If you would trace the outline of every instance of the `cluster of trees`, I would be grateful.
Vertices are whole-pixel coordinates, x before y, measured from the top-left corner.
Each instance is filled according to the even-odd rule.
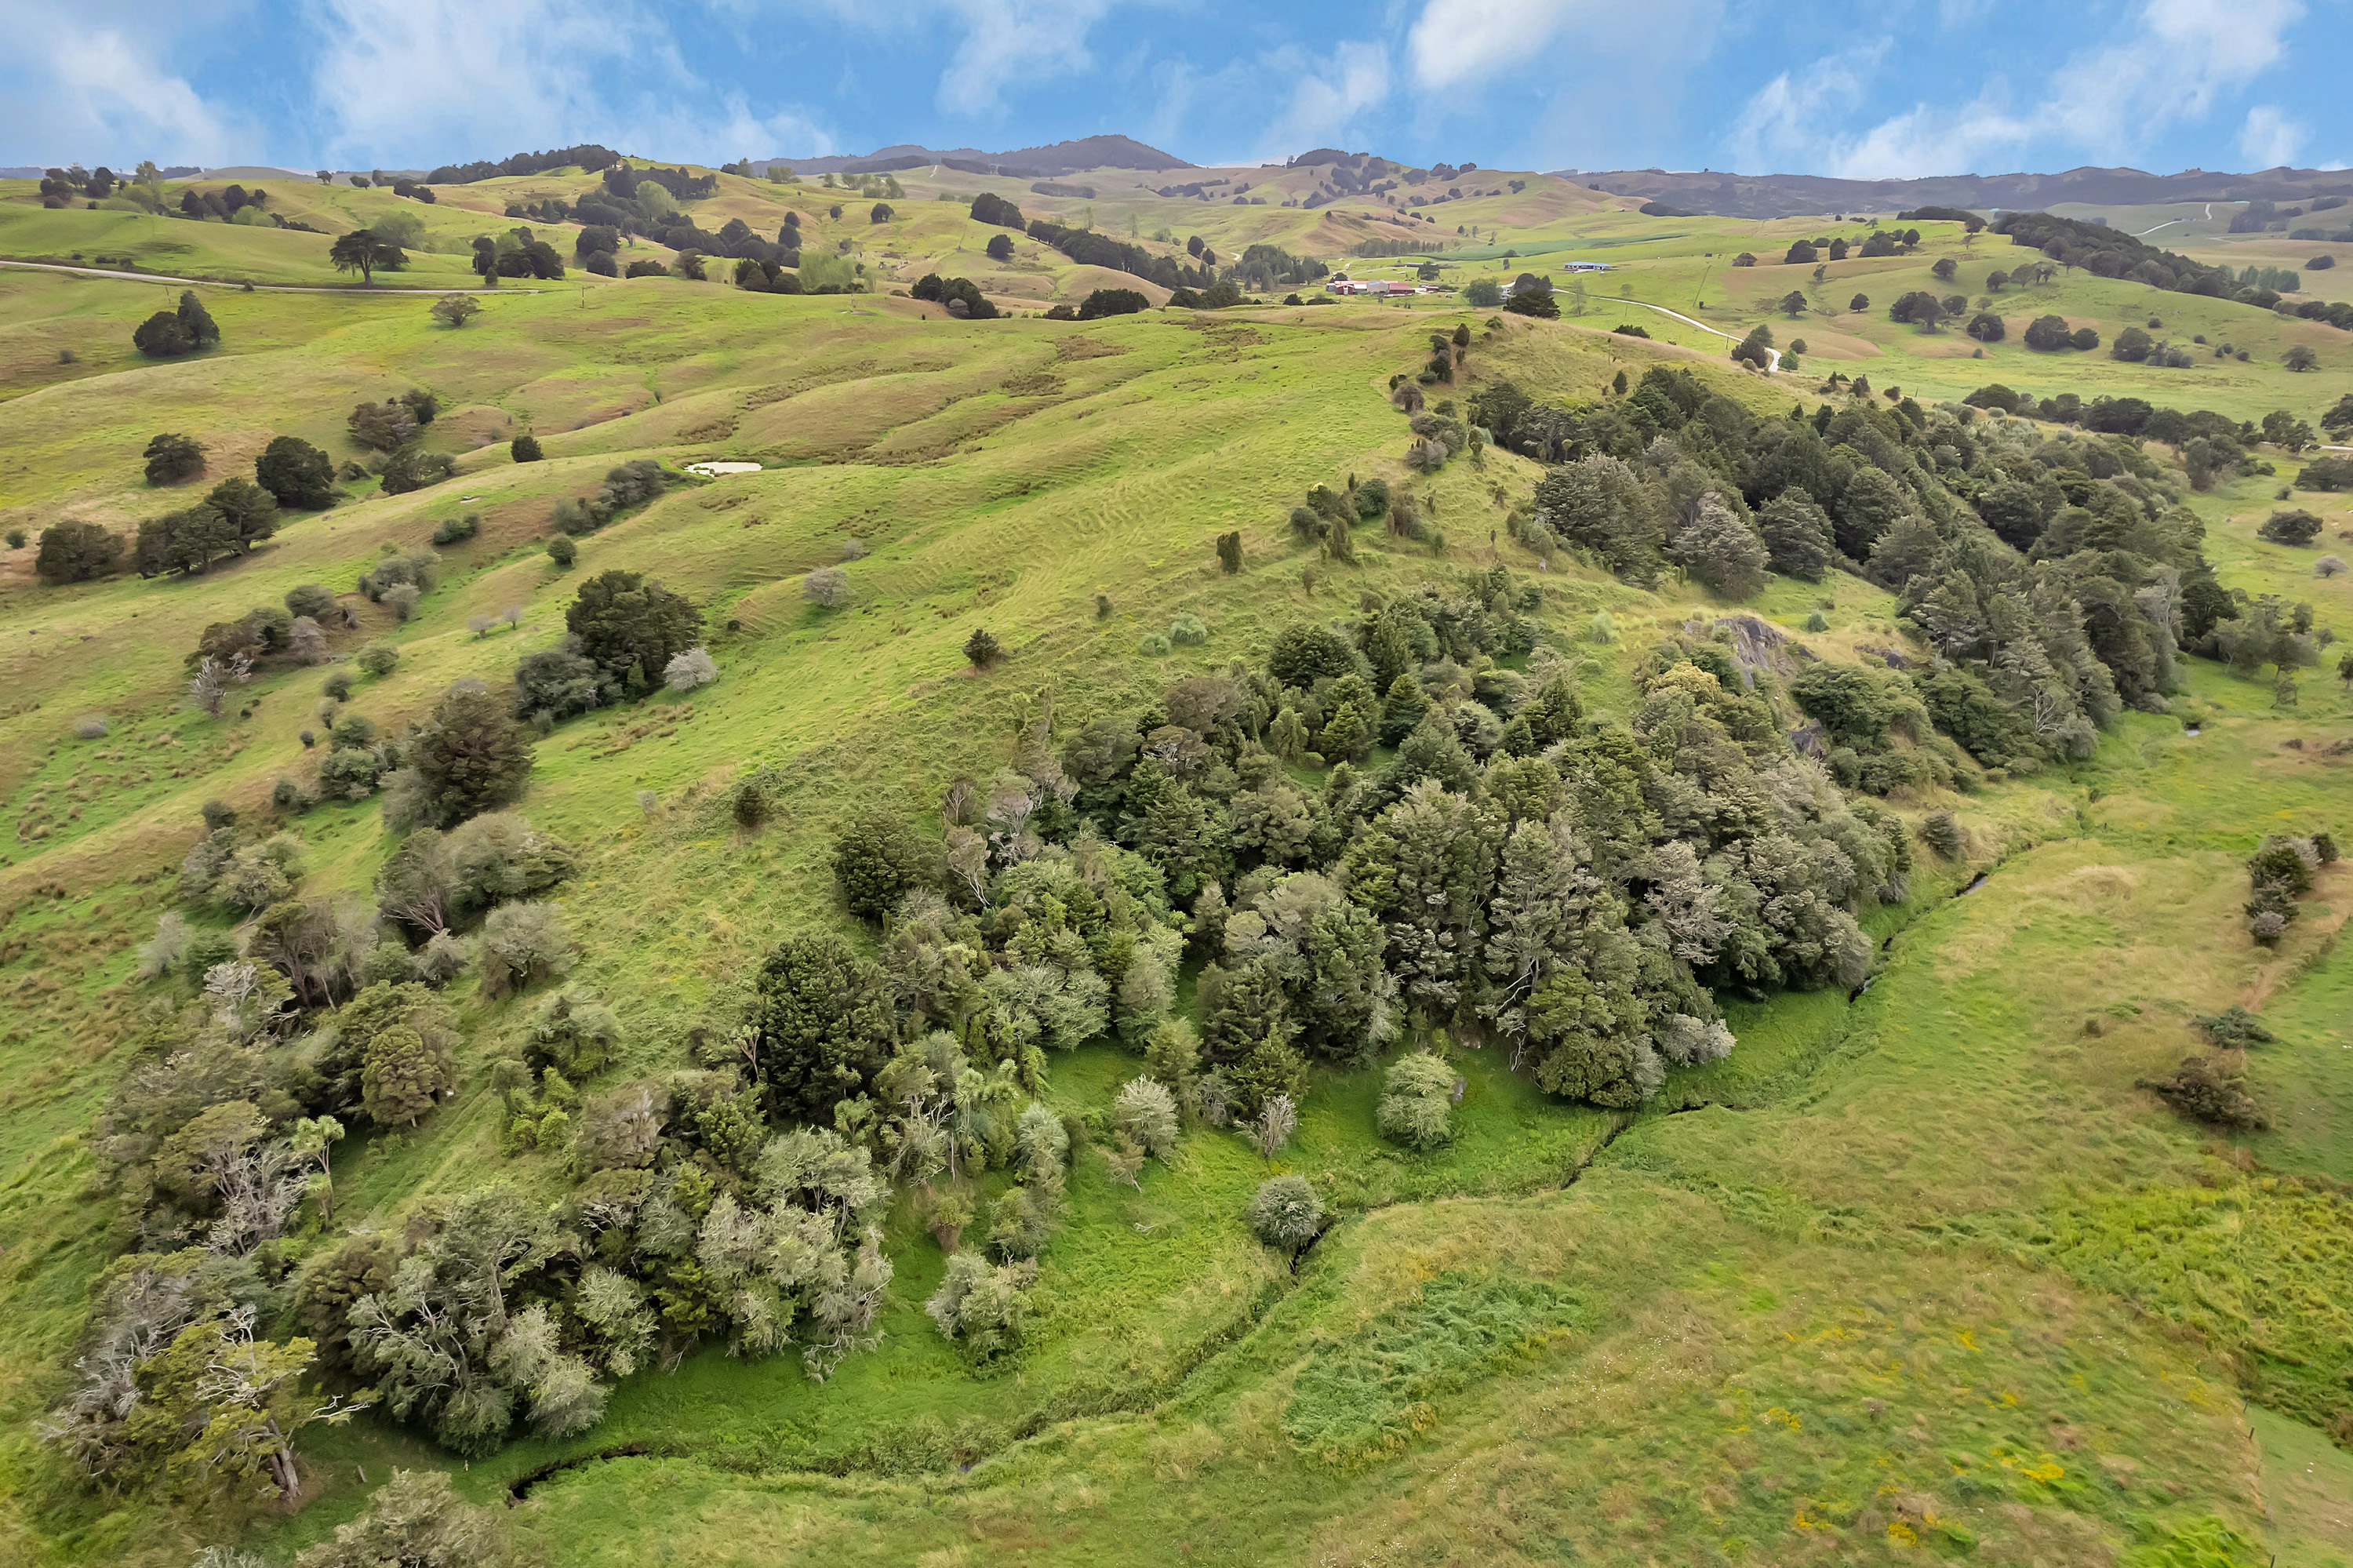
[[[2056,352],[2071,348],[2085,352],[2097,347],[2099,340],[2098,334],[2091,327],[2071,328],[2065,319],[2053,313],[2035,318],[2022,334],[2026,346],[2040,352]]]
[[[202,574],[215,558],[249,554],[254,545],[273,536],[279,524],[279,500],[269,489],[240,477],[231,477],[214,486],[203,500],[190,506],[140,524],[133,550],[133,563],[141,577],[154,577],[169,572],[189,575]]]
[[[500,277],[527,277],[543,281],[561,280],[565,274],[561,256],[549,242],[535,236],[529,228],[517,228],[500,235],[477,237],[472,243],[471,269],[490,286],[495,287]],[[590,253],[586,259],[593,263],[595,257]],[[609,260],[605,270],[609,276]]]
[[[1841,562],[1902,596],[1903,612],[1936,651],[1933,668],[1841,677],[1841,705],[1873,687],[1873,703],[1852,713],[1813,710],[1827,750],[1854,753],[1838,770],[1882,788],[1952,770],[1951,743],[1989,767],[2020,768],[2088,752],[2098,728],[2125,705],[2162,710],[2179,649],[2214,646],[2215,627],[2255,615],[2216,585],[2198,545],[2203,530],[2179,500],[2171,474],[2130,440],[2040,432],[2028,421],[1980,420],[1971,406],[1925,410],[1909,398],[1890,406],[1863,396],[1784,419],[1757,419],[1685,373],[1656,367],[1627,398],[1574,408],[1541,407],[1505,384],[1482,389],[1472,416],[1512,449],[1556,462],[1517,529],[1536,549],[1572,548],[1637,583],[1654,583],[1676,565],[1732,593],[1764,567],[1808,579]]]
[[[996,320],[999,313],[975,284],[964,278],[944,279],[934,273],[925,275],[909,291],[911,298],[943,303],[948,314],[957,319]]]
[[[717,237],[699,228],[681,208],[681,203],[709,197],[716,189],[717,175],[691,175],[681,168],[637,167],[621,159],[605,167],[600,185],[580,197],[570,212],[574,221],[652,238],[678,251],[694,250],[703,254],[726,254]]]
[[[596,173],[624,162],[619,155],[598,144],[588,143],[550,151],[517,154],[495,162],[482,161],[436,167],[426,175],[426,183],[432,185],[474,183],[493,178],[536,175],[567,167],[577,167],[587,173]]]
[[[1965,209],[1938,206],[1927,206],[1917,208],[1895,214],[1896,222],[1941,221],[1954,222],[1963,224],[1968,233],[1974,234],[1986,228],[1986,220],[1977,213]]]
[[[1065,228],[1040,217],[1028,224],[1028,235],[1081,263],[1126,271],[1172,290],[1187,288],[1207,291],[1218,282],[1213,252],[1202,251],[1202,265],[1192,268],[1138,246],[1118,241],[1089,229]]]
[[[2338,851],[2331,834],[2324,831],[2306,837],[2274,835],[2265,837],[2247,863],[2252,895],[2244,907],[2252,937],[2265,947],[2274,945],[2299,914],[2299,900],[2313,889],[2315,874],[2338,859]]]
[[[106,164],[87,171],[77,162],[64,168],[47,168],[37,185],[45,207],[62,207],[78,196],[92,201],[105,199],[121,180]]]
[[[202,572],[216,557],[245,553],[277,529],[279,508],[323,509],[335,502],[333,466],[327,454],[296,437],[276,437],[257,460],[255,482],[234,478],[222,482],[196,504],[140,524],[132,560],[142,577],[168,571]],[[124,538],[101,525],[69,520],[43,530],[35,568],[43,580],[55,584],[89,580],[120,569],[126,553]],[[151,485],[174,485],[201,475],[206,468],[204,446],[184,434],[166,432],[153,437],[145,450],[145,477]]]
[[[1271,244],[1251,244],[1233,261],[1228,275],[1241,288],[1267,292],[1279,286],[1299,287],[1329,276],[1330,269],[1317,259],[1293,255]]]
[[[140,955],[139,977],[168,990],[124,1042],[137,1060],[101,1114],[98,1157],[133,1245],[111,1268],[91,1311],[77,1386],[40,1428],[82,1473],[113,1487],[143,1487],[193,1503],[300,1492],[295,1445],[301,1430],[368,1404],[307,1392],[306,1381],[338,1370],[375,1384],[395,1409],[458,1404],[468,1435],[488,1435],[498,1400],[475,1385],[519,1390],[516,1411],[549,1433],[575,1429],[582,1393],[562,1383],[567,1365],[535,1317],[511,1324],[468,1290],[512,1288],[522,1270],[500,1222],[516,1224],[512,1203],[477,1194],[458,1201],[455,1230],[434,1210],[396,1242],[365,1232],[322,1255],[315,1251],[332,1219],[332,1148],[356,1127],[413,1127],[454,1085],[455,1015],[436,992],[472,960],[456,921],[486,911],[492,925],[571,873],[571,852],[512,816],[476,816],[450,834],[418,828],[380,874],[377,907],[301,895],[302,845],[292,834],[245,832],[232,809],[214,803],[181,873],[185,897],[251,915],[249,948],[168,912]],[[445,770],[456,693],[406,745],[410,768]],[[467,1321],[437,1342],[403,1311],[422,1295]],[[434,1257],[436,1267],[396,1269],[405,1257]],[[380,1256],[382,1268],[337,1266]],[[413,951],[401,930],[423,931]]]
[[[1092,291],[1075,312],[1075,320],[1089,320],[1141,313],[1150,308],[1150,301],[1137,291],[1119,288],[1102,288]]]
[[[984,192],[976,196],[971,202],[969,215],[974,221],[1026,233],[1027,222],[1015,202],[988,192]]]
[[[658,498],[667,491],[672,476],[654,460],[632,460],[609,470],[596,493],[585,499],[565,498],[556,502],[551,520],[565,535],[580,536],[603,527],[618,515]]]
[[[2098,397],[2086,403],[2075,393],[2062,394],[2038,401],[1996,382],[1975,390],[1963,400],[1965,406],[2007,414],[2021,414],[2043,422],[2076,427],[2094,433],[2162,442],[2177,450],[2192,487],[2202,492],[2228,474],[2251,475],[2263,471],[2250,449],[2266,440],[2293,452],[2316,444],[2310,427],[2285,409],[2274,410],[2260,422],[2235,420],[2209,409],[2187,411],[2156,406],[2139,397]],[[2317,460],[2300,482],[2307,490],[2335,487],[2311,482],[2310,471],[2328,460]],[[2106,460],[2087,455],[2087,461],[2103,465]]]
[[[218,326],[193,291],[183,291],[176,311],[156,312],[133,330],[133,344],[142,354],[153,358],[167,358],[217,345],[221,335]]]
[[[2039,212],[2006,213],[1991,226],[1993,232],[2009,236],[2014,244],[2036,249],[2068,269],[2080,268],[2099,277],[2127,279],[2163,290],[2257,303],[2267,309],[2278,303],[2277,293],[2252,283],[2242,284],[2230,268],[2201,263],[2151,246],[2121,230]],[[2325,306],[2314,316],[2353,330],[2353,307],[2347,310],[2345,322],[2336,322]]]
[[[512,712],[543,731],[559,721],[621,700],[643,695],[663,682],[676,660],[699,647],[703,616],[692,602],[638,573],[612,569],[583,582],[566,613],[566,636],[559,644],[520,660],[513,675]]]
[[[269,217],[266,209],[268,193],[259,186],[249,191],[233,182],[219,192],[203,192],[192,186],[184,190],[178,207],[184,216],[201,220],[209,219],[226,222],[239,221],[239,214],[250,207],[255,215],[245,222],[259,222]]]

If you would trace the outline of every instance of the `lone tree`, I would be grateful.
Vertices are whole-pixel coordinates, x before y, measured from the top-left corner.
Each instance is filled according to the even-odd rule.
[[[990,259],[1002,262],[1010,260],[1014,255],[1014,244],[1010,234],[1000,233],[991,237],[986,247],[986,252]]]
[[[997,640],[985,629],[976,628],[964,645],[965,655],[974,668],[983,670],[989,668],[999,659],[1001,652]]]
[[[441,297],[431,308],[429,313],[434,319],[454,329],[462,328],[470,319],[480,312],[480,306],[470,298],[463,294],[453,293]]]
[[[1867,312],[1872,305],[1868,294],[1857,293],[1851,298],[1848,308],[1850,313],[1858,313]]]
[[[2283,362],[2289,371],[2298,373],[2309,371],[2317,366],[2318,359],[2315,351],[2308,344],[2297,344],[2289,348],[2283,356]]]
[[[455,684],[436,708],[427,726],[410,746],[409,760],[418,778],[424,821],[445,829],[475,815],[512,803],[522,795],[534,761],[527,735],[512,715],[512,703],[492,694],[478,681]]]
[[[332,506],[338,498],[333,487],[335,469],[332,460],[322,450],[296,436],[275,437],[256,461],[256,481],[282,505],[315,511]]]
[[[1807,307],[1806,298],[1801,291],[1794,290],[1784,296],[1779,302],[1779,308],[1787,316],[1794,318],[1803,314]]]
[[[1932,273],[1938,281],[1948,282],[1955,278],[1957,269],[1956,261],[1950,258],[1941,258],[1931,267]]]
[[[152,438],[142,454],[146,460],[144,473],[148,483],[158,486],[182,482],[205,472],[205,448],[191,438],[179,433],[162,433]]]
[[[120,564],[124,552],[124,539],[101,524],[69,520],[49,526],[41,534],[35,568],[41,579],[54,585],[89,580],[110,573]]]
[[[364,286],[372,285],[373,271],[377,269],[396,270],[406,265],[406,258],[398,247],[382,238],[369,229],[362,228],[339,236],[331,246],[329,259],[338,271],[359,270],[363,275]]]

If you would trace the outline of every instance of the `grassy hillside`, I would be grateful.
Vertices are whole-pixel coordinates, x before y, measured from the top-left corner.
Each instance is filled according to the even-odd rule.
[[[2186,659],[2172,715],[2127,713],[2077,763],[1890,804],[1915,824],[1949,810],[1965,836],[1949,857],[1921,846],[1908,900],[1872,915],[1870,988],[1749,999],[1726,994],[1739,1046],[1637,1114],[1543,1095],[1499,1045],[1466,1052],[1452,1146],[1413,1153],[1376,1129],[1381,1072],[1318,1070],[1297,1139],[1271,1163],[1227,1133],[1188,1131],[1175,1155],[1117,1184],[1099,1160],[1074,1171],[1018,1368],[976,1373],[934,1331],[923,1308],[946,1261],[903,1195],[884,1227],[896,1274],[875,1350],[818,1384],[794,1358],[708,1348],[620,1383],[606,1421],[467,1466],[372,1414],[303,1440],[311,1480],[301,1509],[248,1519],[86,1490],[30,1435],[67,1383],[90,1288],[121,1240],[88,1136],[155,988],[132,977],[132,950],[175,900],[200,805],[267,820],[280,778],[309,779],[324,670],[274,668],[216,720],[181,706],[185,659],[206,626],[325,583],[362,623],[333,652],[380,638],[397,667],[357,684],[348,706],[388,731],[423,716],[454,680],[506,683],[587,576],[640,570],[705,606],[721,678],[565,721],[538,743],[523,811],[582,859],[559,897],[578,948],[568,979],[613,1002],[628,1033],[614,1078],[684,1065],[690,1029],[740,1000],[746,975],[782,937],[852,926],[826,857],[858,807],[883,801],[934,826],[943,789],[987,777],[1049,709],[1057,741],[1187,676],[1259,662],[1282,629],[1499,561],[1541,590],[1541,647],[1572,662],[1587,709],[1627,712],[1638,663],[1662,639],[1733,609],[1695,582],[1643,590],[1557,554],[1547,568],[1510,531],[1544,471],[1501,450],[1418,475],[1386,395],[1430,332],[1470,328],[1461,397],[1504,376],[1546,401],[1605,400],[1614,375],[1683,366],[1761,418],[1815,406],[1816,358],[1924,401],[1999,379],[2025,391],[2121,392],[2253,418],[2290,405],[2308,417],[2353,383],[2342,341],[2292,378],[2276,356],[2293,328],[2251,310],[2077,277],[2004,302],[2112,326],[2162,301],[2168,328],[2264,345],[2245,364],[2158,371],[2012,343],[1977,361],[1883,320],[1943,238],[1915,257],[1833,264],[1802,375],[1766,378],[1726,363],[1721,342],[1645,312],[1649,343],[1610,335],[1620,301],[1651,301],[1739,333],[1810,268],[1730,269],[1806,226],[1646,218],[1540,181],[1525,192],[1448,204],[1504,231],[1497,255],[1449,258],[1447,281],[1610,259],[1584,317],[1542,323],[1422,301],[1409,313],[1367,306],[950,322],[891,295],[754,295],[714,283],[566,278],[559,291],[502,291],[451,332],[398,297],[206,291],[219,350],[141,361],[128,334],[167,302],[151,284],[0,271],[0,525],[129,527],[250,464],[273,434],[357,457],[343,417],[355,402],[429,389],[427,444],[457,460],[448,482],[290,514],[275,538],[190,578],[46,586],[26,546],[0,554],[0,1548],[13,1562],[175,1563],[234,1534],[281,1563],[364,1507],[393,1466],[444,1468],[552,1561],[2328,1563],[2351,1552],[2317,1425],[2352,1342],[2353,1091],[2342,1054],[2351,892],[2341,864],[2275,950],[2246,936],[2242,861],[2263,832],[2344,832],[2352,696],[2326,669],[2276,708],[2270,683]],[[412,1134],[354,1136],[337,1150],[337,1226],[396,1228],[422,1202],[499,1176],[551,1202],[571,1186],[549,1155],[502,1152],[491,1064],[518,1047],[539,994],[451,987],[463,1038],[456,1094]],[[1028,310],[1112,281],[1023,239],[1001,268],[960,202],[971,176],[903,172],[890,223],[869,223],[871,199],[725,176],[696,221],[775,230],[787,206],[885,278],[956,272]],[[0,254],[132,254],[142,266],[326,281],[325,238],[0,200]],[[2189,502],[2224,586],[2312,603],[2318,625],[2353,631],[2353,580],[2262,540],[2282,475],[2231,479]],[[2229,1139],[2181,1119],[2136,1082],[2168,1070],[2198,1043],[2188,1022],[2242,1001],[2280,1037],[2250,1055],[2249,1082],[2274,1121]],[[1744,606],[1826,662],[1919,656],[1893,597],[1855,574],[1776,579]],[[1298,250],[1349,232],[1329,210],[1021,194],[1023,209]],[[1320,559],[1287,523],[1312,485],[1383,477],[1444,531],[1436,546],[1362,533],[1353,567]],[[556,502],[591,493],[614,463],[727,458],[762,471],[685,485],[582,540],[568,572],[544,553]],[[295,818],[311,894],[364,895],[393,841],[373,800]],[[1342,1216],[1295,1265],[1258,1244],[1241,1210],[1276,1171],[1306,1174]],[[385,549],[473,513],[406,622],[351,590]],[[1108,1041],[1054,1056],[1057,1109],[1101,1110],[1138,1060]],[[576,193],[564,174],[448,190],[432,223],[455,237],[513,199]],[[141,453],[176,429],[206,445],[190,493],[152,489]],[[738,826],[733,786],[775,768],[779,810],[764,828]],[[846,561],[854,599],[828,611],[807,601],[806,574]],[[397,197],[310,186],[301,198],[358,221]],[[471,280],[457,255],[425,254],[403,279]],[[1202,645],[1144,652],[1181,616],[1203,622]],[[986,673],[960,651],[976,626],[1006,659]],[[1225,575],[1215,539],[1241,534],[1242,570]],[[547,461],[516,464],[506,441],[524,429]]]

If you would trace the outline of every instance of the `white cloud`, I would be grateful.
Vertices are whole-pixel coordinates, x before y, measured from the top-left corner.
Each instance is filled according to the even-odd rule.
[[[1888,45],[1827,57],[1794,79],[1786,72],[1752,96],[1736,123],[1729,143],[1739,159],[1767,155],[1795,160],[1803,170],[1855,178],[1891,178],[1967,172],[1994,173],[1993,162],[2046,149],[2094,161],[2121,162],[2176,123],[2203,120],[2223,96],[2244,89],[2284,58],[2285,31],[2304,16],[2303,0],[2145,0],[2126,34],[2068,61],[2026,95],[2027,108],[2014,108],[2000,78],[1989,81],[1965,104],[1917,104],[1860,130],[1842,129],[1838,106],[1858,104]],[[2251,155],[2275,163],[2302,146],[2303,132],[2272,109],[2253,111],[2239,143]]]
[[[1344,140],[1362,115],[1388,100],[1391,87],[1391,69],[1388,48],[1377,42],[1345,41],[1338,45],[1328,61],[1307,69],[1298,77],[1288,109],[1267,133],[1266,145],[1290,153]]]
[[[1409,46],[1416,79],[1425,89],[1442,90],[1525,64],[1578,14],[1592,9],[1586,0],[1430,0],[1409,32]]]
[[[832,141],[812,117],[789,106],[761,113],[738,90],[713,89],[687,63],[665,21],[630,5],[576,0],[507,0],[486,5],[469,0],[322,0],[311,84],[320,142],[330,155],[368,164],[429,164],[448,157],[477,157],[574,141],[596,141],[635,154],[714,162],[780,151],[828,150]]]
[[[2293,164],[2308,139],[2307,127],[2288,118],[2278,107],[2265,104],[2251,107],[2238,138],[2238,147],[2251,167],[2259,169]]]
[[[0,24],[16,47],[0,79],[0,142],[16,157],[45,162],[114,160],[127,166],[144,157],[164,164],[222,164],[253,155],[253,132],[239,114],[206,99],[185,78],[158,62],[173,49],[172,33],[142,24],[134,14],[119,28],[106,5],[66,27],[49,8],[12,3],[0,5]]]
[[[2073,61],[2060,71],[2042,98],[2052,130],[2094,157],[2122,156],[2172,123],[2206,118],[2219,96],[2245,87],[2284,57],[2284,32],[2306,14],[2302,0],[2147,0],[2133,33]]]
[[[964,23],[967,33],[941,77],[936,100],[942,111],[978,118],[997,116],[1004,111],[1004,90],[1009,85],[1033,87],[1046,78],[1084,71],[1093,64],[1086,35],[1110,11],[1110,0],[943,0],[946,9]]]
[[[1621,0],[1427,0],[1409,31],[1405,57],[1419,93],[1415,136],[1433,140],[1440,123],[1455,114],[1482,119],[1499,108],[1499,80],[1535,70],[1548,72],[1554,85],[1528,107],[1525,140],[1539,167],[1567,164],[1588,168],[1651,161],[1660,142],[1686,132],[1679,122],[1699,68],[1716,48],[1729,0],[1646,0],[1639,6]]]
[[[1820,141],[1815,127],[1825,121],[1852,112],[1861,102],[1870,79],[1893,42],[1883,37],[1820,59],[1794,75],[1784,70],[1752,96],[1735,121],[1730,143],[1736,166],[1767,173],[1773,160],[1810,152]]]

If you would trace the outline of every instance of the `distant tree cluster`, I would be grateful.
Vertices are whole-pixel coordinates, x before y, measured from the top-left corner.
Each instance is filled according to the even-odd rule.
[[[944,279],[935,273],[924,275],[909,291],[913,299],[942,303],[951,316],[960,319],[987,320],[997,318],[999,313],[973,282],[964,278]]]
[[[617,154],[593,143],[543,152],[518,154],[495,162],[482,161],[436,167],[426,175],[426,185],[470,184],[490,179],[543,174],[567,167],[577,167],[588,173],[597,173],[623,161]]]

